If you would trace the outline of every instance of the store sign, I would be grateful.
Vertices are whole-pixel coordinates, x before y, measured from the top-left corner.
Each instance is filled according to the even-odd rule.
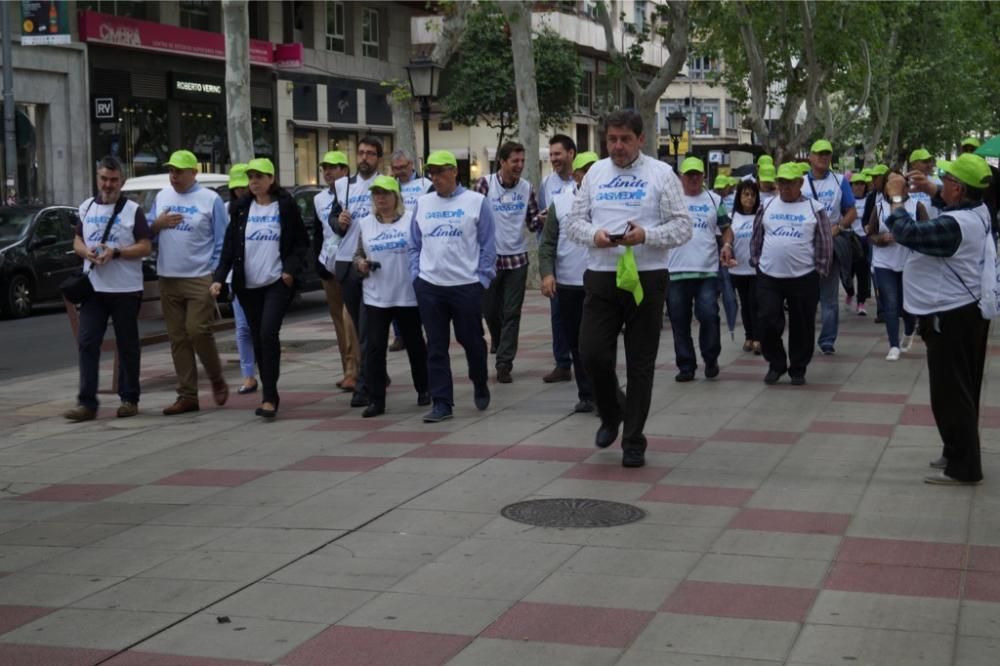
[[[64,0],[23,0],[21,4],[22,22],[21,45],[38,45],[69,44],[71,40],[69,25],[69,10],[68,3]]]
[[[225,43],[223,34],[173,26],[98,13],[91,11],[81,11],[79,15],[79,32],[82,41],[147,51],[160,52],[219,60],[225,60]],[[252,64],[269,66],[274,64],[274,47],[270,42],[250,39],[250,60]]]
[[[209,79],[181,74],[171,73],[170,79],[171,83],[171,97],[176,98],[198,100],[218,100],[224,96],[225,90],[223,82],[217,79]]]
[[[288,44],[279,44],[275,45],[274,52],[275,65],[280,68],[287,69],[301,68],[303,65],[303,56],[304,52],[302,43],[292,43]]]
[[[114,98],[108,97],[96,97],[94,100],[94,118],[97,120],[112,120],[116,119]]]

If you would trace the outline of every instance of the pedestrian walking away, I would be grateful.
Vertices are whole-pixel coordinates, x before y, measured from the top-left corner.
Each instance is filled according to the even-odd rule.
[[[347,156],[341,151],[329,151],[322,158],[320,166],[327,188],[316,194],[313,202],[318,229],[314,230],[313,239],[317,273],[320,277],[337,340],[343,376],[335,382],[337,387],[351,392],[355,389],[360,363],[360,346],[355,325],[345,306],[341,285],[334,275],[337,251],[342,239],[342,230],[339,224],[339,218],[344,206],[339,199],[335,187],[337,181],[350,175]]]
[[[684,203],[680,181],[670,166],[640,152],[645,138],[641,116],[633,110],[611,112],[605,119],[604,128],[609,157],[594,163],[581,184],[571,210],[568,237],[590,248],[584,280],[585,298],[582,317],[580,350],[584,366],[592,384],[601,424],[595,436],[595,444],[604,449],[615,441],[622,425],[623,467],[643,467],[647,440],[643,432],[651,401],[655,365],[669,275],[666,269],[668,250],[690,241],[693,228]],[[626,360],[627,394],[621,390],[617,374],[617,338],[623,330]],[[618,272],[627,290],[619,287]]]
[[[170,185],[156,195],[151,213],[154,220],[151,226],[157,250],[157,272],[163,313],[170,342],[172,359],[178,380],[176,401],[162,411],[166,416],[199,410],[197,359],[201,362],[210,380],[214,400],[217,405],[224,405],[229,395],[212,329],[217,313],[216,303],[209,290],[213,272],[217,266],[228,221],[225,205],[217,193],[197,183],[198,160],[191,151],[180,150],[173,153],[167,163]]]
[[[488,408],[491,397],[488,385],[487,350],[483,332],[481,311],[483,295],[496,273],[496,248],[491,207],[484,196],[466,189],[457,182],[457,159],[449,151],[436,151],[429,156],[426,166],[435,191],[419,198],[413,214],[408,250],[410,271],[421,319],[427,335],[429,389],[433,403],[432,410],[424,416],[424,422],[439,422],[452,417],[454,404],[453,383],[449,354],[450,332],[453,323],[456,338],[465,351],[475,407],[481,411]]]
[[[585,294],[583,284],[584,273],[587,266],[589,253],[586,247],[569,239],[567,230],[573,203],[577,193],[577,188],[590,168],[600,158],[595,152],[583,152],[576,156],[573,162],[574,187],[561,190],[548,209],[538,253],[542,294],[550,299],[558,298],[560,317],[571,355],[578,392],[578,401],[574,408],[575,413],[594,413],[593,390],[579,351],[580,325]]]
[[[906,180],[899,174],[889,174],[885,192],[892,209],[886,224],[896,243],[910,250],[903,271],[904,309],[918,316],[920,334],[926,346],[931,407],[943,446],[942,455],[929,464],[938,470],[924,478],[927,483],[947,485],[975,485],[983,480],[979,427],[979,409],[989,333],[989,320],[984,318],[978,304],[984,296],[981,285],[984,258],[992,264],[996,255],[988,208],[982,201],[993,176],[988,164],[980,156],[964,153],[954,161],[938,163],[944,174],[940,188],[927,178],[910,172],[910,183],[931,195],[942,214],[935,219],[919,222],[907,211],[903,197],[907,188]]]
[[[79,219],[73,245],[74,252],[84,259],[84,270],[93,287],[93,293],[80,304],[78,339],[79,363],[79,389],[76,407],[63,415],[71,421],[86,421],[96,418],[99,403],[97,397],[100,354],[109,316],[113,324],[119,363],[118,389],[121,403],[117,411],[118,418],[137,415],[140,395],[140,345],[137,319],[143,291],[142,259],[151,253],[151,235],[143,210],[135,202],[127,200],[121,193],[124,177],[122,164],[114,156],[106,156],[98,163],[97,176],[98,195],[83,202],[79,208]]]
[[[699,323],[699,347],[705,366],[705,378],[714,379],[719,373],[718,358],[721,351],[719,303],[720,285],[719,279],[720,245],[721,240],[722,261],[727,264],[731,263],[733,237],[727,210],[720,197],[704,189],[704,164],[700,158],[688,157],[682,163],[680,169],[684,201],[693,228],[692,239],[669,253],[667,263],[670,279],[667,295],[667,308],[673,334],[675,361],[678,371],[674,381],[687,383],[695,378],[697,359],[691,333],[692,309]],[[722,182],[724,191],[729,184],[727,179]]]
[[[485,197],[490,206],[495,227],[497,263],[495,277],[486,291],[483,301],[483,314],[490,332],[491,347],[496,346],[496,375],[498,383],[511,383],[511,373],[517,350],[523,301],[526,287],[528,266],[527,240],[524,233],[525,226],[530,231],[540,231],[542,225],[534,192],[530,183],[520,177],[524,167],[525,157],[524,145],[514,142],[505,142],[498,151],[499,172],[480,179],[475,190]]]
[[[389,331],[392,322],[398,322],[407,342],[405,347],[417,396],[417,405],[429,406],[427,355],[415,293],[410,279],[408,249],[414,210],[405,208],[398,181],[391,176],[378,176],[370,187],[373,200],[372,213],[360,222],[359,244],[355,257],[356,268],[363,279],[363,294],[368,326],[368,336],[365,360],[369,402],[362,417],[373,417],[384,413],[386,406],[386,361]]]
[[[806,384],[806,371],[813,354],[816,310],[819,299],[820,281],[831,270],[832,246],[832,229],[824,207],[820,203],[803,196],[803,171],[792,162],[780,165],[777,174],[778,196],[761,207],[755,219],[751,241],[751,264],[757,268],[757,326],[763,354],[770,365],[763,382],[774,385],[787,371],[794,385]],[[787,307],[789,333],[787,355],[782,339],[786,323],[784,307]]]
[[[224,278],[232,271],[233,289],[244,308],[252,336],[255,355],[260,372],[262,388],[261,404],[255,411],[256,416],[271,418],[276,416],[280,402],[277,386],[280,370],[280,331],[285,312],[293,297],[296,284],[300,279],[309,249],[309,238],[302,219],[300,210],[293,197],[276,182],[274,164],[268,158],[255,158],[247,164],[250,194],[237,201],[233,219],[227,230],[220,260],[210,289],[213,296],[219,295]]]

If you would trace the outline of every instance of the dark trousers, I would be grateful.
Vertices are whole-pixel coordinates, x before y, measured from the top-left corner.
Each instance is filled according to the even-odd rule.
[[[692,308],[699,323],[699,346],[703,359],[707,365],[715,364],[721,351],[719,306],[718,301],[720,287],[718,277],[709,278],[677,280],[670,282],[668,287],[669,313],[673,336],[676,364],[680,370],[694,372],[697,367],[697,359],[691,334]]]
[[[860,237],[859,238],[863,252],[862,256],[855,257],[851,267],[851,282],[856,281],[856,293],[853,288],[848,289],[848,294],[856,296],[857,303],[862,304],[866,302],[871,296],[871,261],[872,247],[870,242],[866,236]]]
[[[572,360],[572,356],[562,318],[559,301],[558,289],[557,292],[550,300],[550,320],[552,336],[552,347],[553,355],[556,367],[567,369],[574,364]]]
[[[243,308],[251,331],[255,358],[260,373],[262,388],[262,402],[272,402],[277,408],[279,401],[277,384],[280,373],[280,331],[284,317],[293,295],[293,290],[280,279],[270,285],[258,288],[241,289],[236,293]]]
[[[80,378],[78,400],[79,405],[96,410],[99,404],[97,397],[101,349],[109,318],[112,319],[119,362],[118,388],[121,400],[138,404],[140,393],[139,379],[140,369],[140,346],[137,320],[142,292],[116,293],[96,292],[81,304],[79,315],[78,342]]]
[[[775,278],[759,272],[756,280],[759,334],[763,356],[768,361],[771,370],[781,373],[787,372],[794,377],[804,376],[813,354],[816,310],[819,299],[820,278],[816,271],[797,278]],[[782,338],[785,326],[784,304],[788,306],[789,343],[787,357]]]
[[[381,407],[385,407],[386,387],[386,359],[390,326],[397,323],[406,342],[406,351],[415,388],[418,394],[427,392],[428,384],[427,350],[422,331],[418,307],[402,307],[380,308],[366,304],[368,342],[365,362],[369,403]]]
[[[665,297],[670,277],[666,270],[644,271],[639,273],[645,299],[637,306],[632,294],[617,288],[615,272],[596,272],[587,270],[584,275],[585,296],[580,331],[580,351],[585,369],[593,386],[595,402],[603,423],[611,425],[623,419],[622,449],[644,451],[647,445],[643,432],[650,405]],[[627,370],[627,395],[621,391],[616,371],[617,357],[617,339],[623,328]]]
[[[495,364],[497,368],[512,368],[517,350],[521,315],[527,279],[528,265],[516,269],[498,270],[496,276],[485,293],[483,299],[483,314],[491,335],[491,343],[497,347]]]
[[[736,275],[731,273],[730,277],[739,297],[741,318],[745,333],[745,339],[753,341],[758,340],[756,321],[757,314],[756,275]]]
[[[557,286],[557,292],[554,300],[557,300],[562,330],[566,340],[566,345],[571,357],[578,391],[578,399],[584,401],[590,401],[594,398],[590,381],[583,364],[579,346],[580,336],[580,331],[585,293],[584,289],[579,287],[571,287]]]
[[[964,481],[980,481],[983,477],[980,453],[979,420],[979,407],[989,331],[989,321],[983,319],[977,305],[973,303],[962,307],[936,315],[920,317],[919,331],[926,345],[931,407],[943,444],[943,455],[948,461],[945,473],[952,478]]]
[[[485,386],[488,380],[487,361],[487,351],[482,324],[481,307],[484,289],[479,282],[465,285],[446,287],[434,285],[419,278],[413,283],[420,314],[427,336],[427,365],[430,394],[435,403],[442,402],[450,406],[454,404],[453,385],[449,353],[450,329],[453,324],[456,339],[465,351],[470,379],[476,387]]]
[[[350,314],[355,330],[359,348],[359,358],[363,360],[359,365],[359,369],[354,392],[362,394],[367,393],[365,373],[366,343],[366,335],[367,325],[365,308],[363,308],[362,277],[353,266],[353,262],[336,262],[335,275],[344,277],[340,281],[342,295],[344,304]]]

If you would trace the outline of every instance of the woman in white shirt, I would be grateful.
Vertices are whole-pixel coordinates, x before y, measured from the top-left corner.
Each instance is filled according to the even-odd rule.
[[[750,180],[740,182],[736,189],[731,220],[731,227],[733,234],[733,256],[736,263],[729,267],[730,276],[739,296],[741,316],[745,333],[744,352],[753,351],[756,355],[761,355],[761,345],[755,332],[756,310],[756,269],[750,265],[750,243],[752,235],[754,219],[761,206],[760,195],[757,184]]]
[[[219,264],[215,272],[211,292],[216,296],[221,290],[221,284],[232,269],[232,287],[243,307],[252,335],[253,345],[262,384],[262,401],[255,414],[269,418],[276,416],[279,404],[277,382],[280,372],[280,330],[284,315],[294,293],[295,282],[301,275],[309,248],[309,239],[299,208],[290,194],[279,187],[275,179],[273,162],[265,158],[257,158],[248,162],[247,173],[251,195],[238,200],[226,232]]]
[[[390,327],[394,320],[398,323],[408,357],[418,405],[429,405],[427,351],[409,268],[408,252],[413,211],[405,208],[397,179],[389,176],[377,176],[369,187],[372,198],[371,213],[361,220],[358,245],[354,260],[357,271],[363,277],[362,292],[366,316],[365,377],[370,399],[362,417],[369,418],[385,413],[386,381],[386,357]]]

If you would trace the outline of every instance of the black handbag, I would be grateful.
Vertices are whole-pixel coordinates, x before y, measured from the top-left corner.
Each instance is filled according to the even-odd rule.
[[[79,305],[91,297],[95,292],[87,270],[80,273],[69,277],[60,284],[60,289],[65,299],[74,304]],[[123,209],[127,201],[125,195],[119,195],[119,199],[105,228],[101,241],[102,245],[106,243],[115,220]],[[94,201],[93,199],[84,214],[84,219]]]

